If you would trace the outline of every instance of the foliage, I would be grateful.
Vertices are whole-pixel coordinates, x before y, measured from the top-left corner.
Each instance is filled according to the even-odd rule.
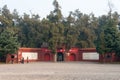
[[[19,15],[16,9],[12,12],[10,12],[6,5],[1,8],[0,9],[0,35],[3,36],[11,36],[9,40],[7,39],[3,40],[2,38],[4,37],[1,37],[0,41],[1,41],[0,45],[3,45],[1,44],[6,43],[6,48],[3,47],[1,49],[5,48],[4,49],[5,51],[8,47],[12,48],[18,46],[8,46],[7,44],[10,43],[10,45],[14,45],[18,43],[16,42],[20,43],[20,46],[23,47],[34,47],[38,48],[41,47],[49,47],[55,55],[56,53],[56,48],[66,48],[66,50],[68,50],[72,47],[87,48],[96,48],[99,53],[103,54],[107,52],[116,52],[117,56],[118,55],[120,51],[120,47],[119,42],[120,44],[120,37],[119,39],[120,34],[118,30],[116,30],[116,25],[118,24],[118,20],[119,14],[117,13],[118,12],[110,13],[107,15],[103,15],[99,17],[95,17],[93,13],[87,14],[80,12],[80,10],[71,11],[67,17],[64,17],[62,14],[61,7],[59,4],[57,0],[54,0],[53,2],[54,10],[50,12],[50,14],[45,17],[47,18],[40,19],[40,16],[37,14],[30,14],[24,13],[23,15]],[[13,53],[14,51],[10,52],[8,53]],[[16,50],[18,48],[15,48],[15,49]],[[14,33],[14,34],[12,33],[13,31]],[[9,35],[6,34],[10,33],[9,34]]]
[[[63,35],[64,31],[64,27],[61,21],[62,21],[62,15],[59,4],[58,3],[56,0],[54,0],[53,4],[54,6],[54,11],[51,12],[50,15],[47,16],[48,19],[50,23],[49,27],[50,26],[49,34],[50,34],[48,42],[49,43],[49,47],[52,51],[55,55],[56,53],[56,49],[60,47],[61,47],[61,46],[63,43],[64,37],[64,33]]]
[[[115,20],[115,17],[111,18],[109,17],[112,17],[108,15],[108,17],[104,17],[103,16],[104,20],[103,22],[105,23],[99,24],[103,26],[99,26],[102,28],[99,28],[100,32],[100,34],[98,36],[97,40],[95,41],[96,45],[96,50],[97,48],[98,53],[102,54],[109,53],[117,53],[120,48],[118,47],[120,46],[119,43],[120,41],[119,30],[117,30],[117,26],[116,28],[117,24]]]
[[[10,53],[8,54],[12,54],[16,53],[17,49],[18,51],[19,45],[17,38],[17,35],[14,34],[13,30],[9,29],[7,29],[3,31],[0,35],[0,52],[4,53],[4,55]]]

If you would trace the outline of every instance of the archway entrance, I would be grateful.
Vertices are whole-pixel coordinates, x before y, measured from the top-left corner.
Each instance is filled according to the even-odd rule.
[[[76,55],[74,54],[70,54],[69,60],[72,61],[76,61]]]
[[[57,61],[64,61],[64,56],[62,52],[58,52],[57,55]]]
[[[44,60],[46,61],[50,61],[50,53],[49,55],[48,53],[44,55]]]

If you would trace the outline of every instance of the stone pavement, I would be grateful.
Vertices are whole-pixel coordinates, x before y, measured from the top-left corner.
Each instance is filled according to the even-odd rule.
[[[91,62],[60,62],[56,63],[52,62],[35,62],[37,63],[32,63],[26,64],[28,63],[22,64],[0,64],[0,80],[120,80],[120,64],[102,64]]]

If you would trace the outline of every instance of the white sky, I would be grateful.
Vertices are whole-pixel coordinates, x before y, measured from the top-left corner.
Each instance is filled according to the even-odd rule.
[[[7,5],[11,12],[12,11],[15,9],[17,9],[17,10],[21,16],[25,11],[25,13],[30,14],[31,14],[30,11],[33,13],[38,14],[39,14],[41,18],[46,17],[46,15],[48,15],[54,8],[52,4],[53,2],[53,0],[0,0],[0,8],[1,8],[5,5]],[[108,5],[108,0],[57,0],[59,3],[62,9],[61,8],[62,12],[62,13],[64,17],[68,16],[69,12],[72,11],[76,11],[74,10],[79,9],[82,13],[86,13],[87,14],[91,13],[91,12],[95,14],[95,16],[99,16],[105,14],[107,14],[108,10],[109,12]],[[120,0],[109,0],[112,2],[113,6],[113,11],[117,11],[120,15]]]

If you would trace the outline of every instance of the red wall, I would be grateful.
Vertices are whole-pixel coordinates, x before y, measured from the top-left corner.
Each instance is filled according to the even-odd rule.
[[[37,52],[38,54],[38,59],[36,60],[31,60],[29,59],[30,62],[35,61],[49,61],[45,58],[47,53],[47,55],[49,55],[49,60],[52,61],[53,61],[53,54],[51,54],[51,51],[47,48],[20,48],[18,51],[18,57],[19,63],[22,57],[22,52]],[[48,58],[48,56],[46,57]]]
[[[96,52],[96,49],[94,48],[82,48],[78,51],[80,51],[81,57],[81,61],[92,61],[96,62],[97,61],[97,62],[101,59],[99,55],[99,60],[87,60],[83,60],[83,53],[86,52]]]
[[[57,52],[59,52],[63,53],[64,57],[64,61],[95,61],[99,62],[99,61],[103,62],[105,60],[103,55],[99,55],[99,60],[83,60],[83,56],[82,58],[84,52],[96,52],[96,49],[94,48],[79,48],[81,49],[74,47],[72,48],[67,52],[66,53],[65,49],[57,49]],[[52,51],[47,48],[20,48],[18,51],[17,55],[16,53],[17,57],[17,58],[14,59],[14,62],[20,62],[22,58],[22,52],[37,52],[38,54],[38,59],[36,60],[30,60],[29,58],[29,62],[38,61],[54,61],[54,54],[53,54],[50,52]],[[105,61],[115,61],[115,55],[112,54],[112,59],[108,60]],[[7,59],[9,60],[7,60],[8,62],[11,61],[10,54]],[[26,60],[25,61],[26,63]]]
[[[6,63],[16,63],[18,62],[18,58],[17,54],[7,54],[6,61]],[[14,56],[14,58],[13,58],[10,56]],[[14,62],[12,62],[12,61],[13,61]]]

